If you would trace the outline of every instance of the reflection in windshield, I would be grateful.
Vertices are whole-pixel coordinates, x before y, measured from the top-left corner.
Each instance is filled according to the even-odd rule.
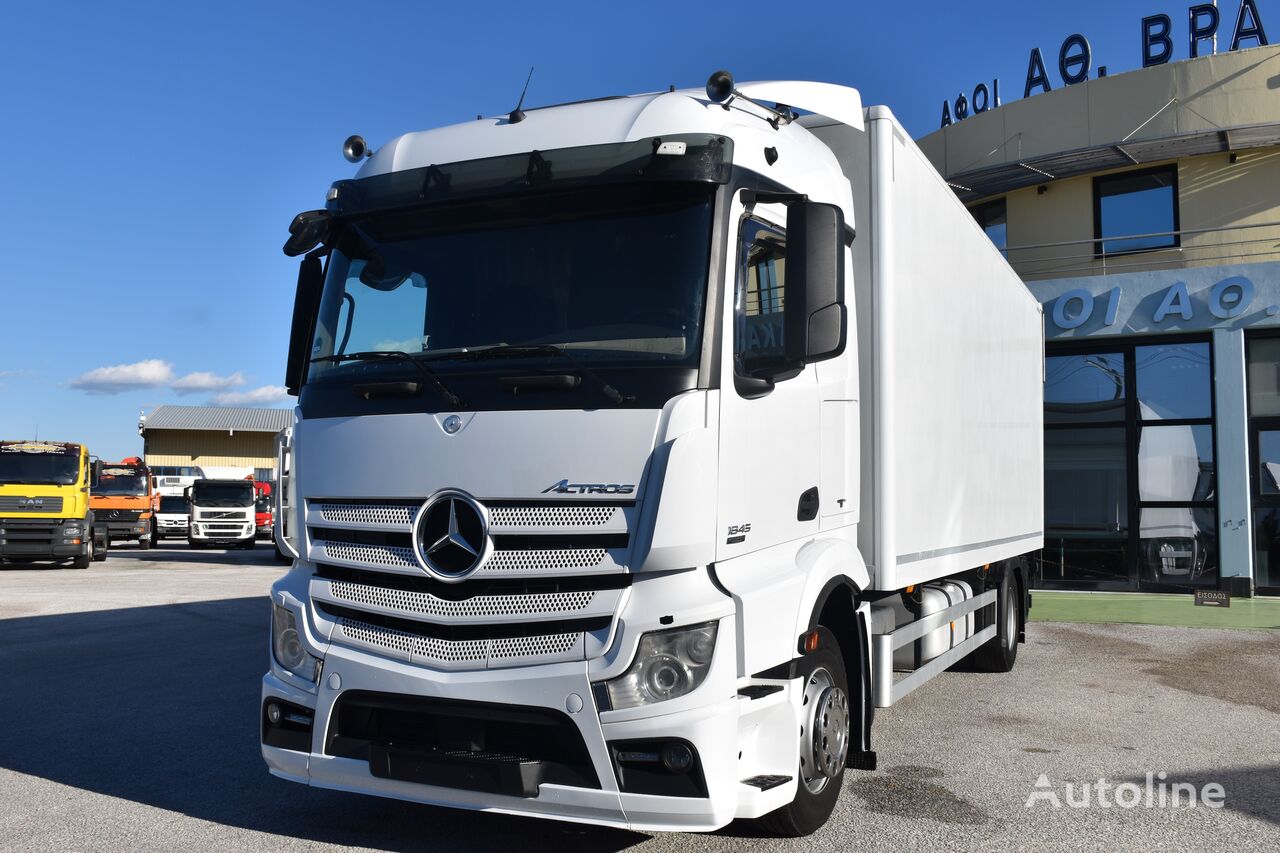
[[[148,492],[148,479],[146,475],[134,473],[126,473],[114,474],[110,473],[112,469],[108,468],[104,470],[99,482],[93,489],[94,494],[100,496],[145,496]]]
[[[79,469],[79,454],[59,453],[30,453],[6,449],[0,455],[0,483],[71,485],[77,481]]]
[[[311,358],[374,350],[439,355],[498,345],[558,345],[593,363],[689,363],[697,358],[710,250],[712,191],[702,186],[645,185],[494,200],[459,207],[379,214],[348,223],[331,258]],[[363,370],[403,368],[365,360],[362,364],[313,362],[311,379]],[[449,362],[447,370],[465,368],[466,362]]]
[[[192,503],[201,507],[245,507],[254,505],[254,495],[252,483],[246,482],[199,482],[192,487]]]

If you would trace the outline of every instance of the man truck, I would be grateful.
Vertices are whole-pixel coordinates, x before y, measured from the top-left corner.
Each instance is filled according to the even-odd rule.
[[[188,490],[189,524],[187,535],[189,547],[193,549],[212,547],[252,549],[256,543],[256,505],[253,479],[197,479]]]
[[[112,543],[136,539],[141,550],[153,548],[157,531],[155,517],[160,503],[154,477],[139,457],[129,457],[118,463],[107,463],[101,469],[101,476],[92,491],[90,505],[99,524],[105,524]]]
[[[90,494],[102,467],[92,460],[83,444],[45,441],[0,441],[0,562],[54,561],[68,564],[77,569],[87,569],[91,562],[106,560],[109,539],[105,526],[97,519],[90,505]]]
[[[301,256],[285,385],[300,398],[289,437],[292,569],[272,586],[271,649],[260,704],[261,750],[272,774],[316,786],[442,805],[649,830],[709,830],[752,818],[771,834],[805,835],[829,819],[847,774],[874,771],[873,716],[953,664],[999,672],[1013,667],[1028,615],[1028,556],[1042,546],[1042,319],[1039,305],[885,106],[864,108],[856,89],[805,81],[738,84],[721,71],[702,90],[674,91],[525,110],[396,138],[371,154],[358,136],[344,146],[359,172],[329,188],[326,206],[293,220],[285,254]]]

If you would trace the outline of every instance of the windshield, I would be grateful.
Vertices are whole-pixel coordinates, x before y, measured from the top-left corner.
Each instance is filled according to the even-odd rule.
[[[134,469],[121,469],[108,467],[103,469],[102,474],[97,484],[93,488],[93,494],[100,496],[144,496],[148,494],[149,483],[147,474],[138,472]]]
[[[271,502],[270,498],[264,497],[259,497],[255,503],[255,510],[259,513],[266,513],[270,511],[271,507]]]
[[[578,360],[598,364],[692,364],[698,358],[710,249],[714,189],[699,185],[661,184],[557,193],[362,216],[347,221],[331,256],[312,349],[312,359],[369,351],[400,351],[432,360],[499,345],[555,345],[571,351]],[[405,370],[393,361],[312,362],[309,381]],[[469,362],[449,361],[447,369],[466,369]]]
[[[159,512],[169,514],[189,514],[188,505],[185,498],[176,496],[162,496],[160,499]]]
[[[73,452],[64,449],[59,445],[0,444],[0,483],[63,485],[72,485],[77,481],[79,469],[79,455],[78,448]],[[57,446],[56,450],[38,449]]]
[[[220,506],[225,507],[239,507],[252,506],[254,502],[253,487],[251,482],[197,482],[192,488],[192,503],[202,507]]]

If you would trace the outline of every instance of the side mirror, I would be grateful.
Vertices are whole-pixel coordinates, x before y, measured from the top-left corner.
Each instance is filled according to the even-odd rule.
[[[313,333],[314,321],[324,282],[324,272],[319,253],[313,252],[304,257],[300,265],[296,291],[285,381],[287,393],[292,396],[297,396],[305,378]]]
[[[290,236],[282,249],[287,256],[293,257],[307,253],[328,239],[333,216],[327,210],[312,210],[297,214],[289,227]]]
[[[96,488],[100,485],[102,476],[103,464],[102,459],[96,459],[92,461],[91,478],[91,488]]]
[[[790,203],[787,209],[787,261],[784,348],[786,360],[800,364],[807,364],[836,357],[844,351],[847,339],[847,310],[845,305],[844,252],[846,230],[841,209],[834,205],[806,201]]]

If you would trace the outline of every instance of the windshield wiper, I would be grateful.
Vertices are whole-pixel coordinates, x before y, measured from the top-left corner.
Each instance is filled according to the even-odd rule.
[[[430,368],[419,359],[408,353],[396,350],[370,351],[324,356],[311,359],[312,363],[320,362],[339,363],[350,361],[406,361],[411,364],[433,385],[437,388],[454,409],[464,408],[461,399],[444,384]]]
[[[616,405],[635,400],[635,396],[622,394],[596,371],[564,348],[553,344],[500,344],[495,346],[468,352],[463,357],[473,360],[479,360],[510,355],[530,355],[547,354],[559,356],[570,362],[580,373],[593,381],[608,400]]]

